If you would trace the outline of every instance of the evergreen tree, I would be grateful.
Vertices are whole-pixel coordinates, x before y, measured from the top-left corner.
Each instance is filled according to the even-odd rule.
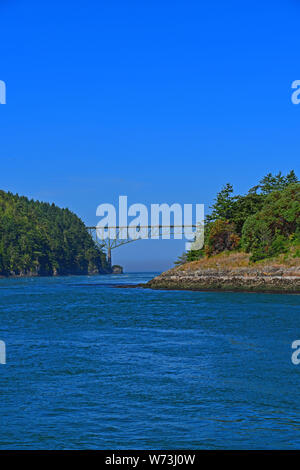
[[[231,218],[234,202],[234,198],[231,196],[233,192],[233,186],[229,183],[227,183],[218,194],[212,207],[211,215],[207,216],[207,222],[211,222],[218,219],[222,219],[226,220]]]

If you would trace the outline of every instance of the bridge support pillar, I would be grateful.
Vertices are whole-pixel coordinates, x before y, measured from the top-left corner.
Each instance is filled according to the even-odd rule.
[[[111,248],[109,245],[107,248],[107,261],[110,269],[112,267],[111,252]]]

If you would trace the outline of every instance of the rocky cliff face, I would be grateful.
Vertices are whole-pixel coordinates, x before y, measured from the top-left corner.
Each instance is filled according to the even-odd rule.
[[[300,293],[300,267],[296,261],[293,266],[265,264],[254,266],[221,266],[207,267],[200,263],[194,262],[178,267],[172,269],[158,276],[146,284],[146,287],[157,289],[191,290],[216,291],[241,291],[291,293]]]

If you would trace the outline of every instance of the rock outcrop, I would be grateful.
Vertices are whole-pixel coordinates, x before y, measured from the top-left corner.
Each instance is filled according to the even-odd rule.
[[[210,291],[236,291],[259,292],[294,293],[300,293],[300,267],[296,262],[291,266],[286,266],[279,264],[262,264],[243,266],[228,266],[224,267],[224,263],[220,263],[220,266],[209,267],[200,261],[198,262],[188,263],[165,272],[148,282],[145,287],[156,289],[189,290]]]
[[[112,274],[123,274],[123,267],[118,265],[114,265],[113,267],[112,265]]]

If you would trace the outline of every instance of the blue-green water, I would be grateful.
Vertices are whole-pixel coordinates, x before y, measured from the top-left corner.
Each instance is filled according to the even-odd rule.
[[[152,275],[133,275],[0,280],[0,339],[5,341],[7,350],[7,365],[0,365],[1,416],[0,449],[209,449],[300,448],[300,367],[291,363],[291,342],[300,337],[299,296],[262,294],[186,292],[115,288],[110,284],[135,283],[148,280]]]

